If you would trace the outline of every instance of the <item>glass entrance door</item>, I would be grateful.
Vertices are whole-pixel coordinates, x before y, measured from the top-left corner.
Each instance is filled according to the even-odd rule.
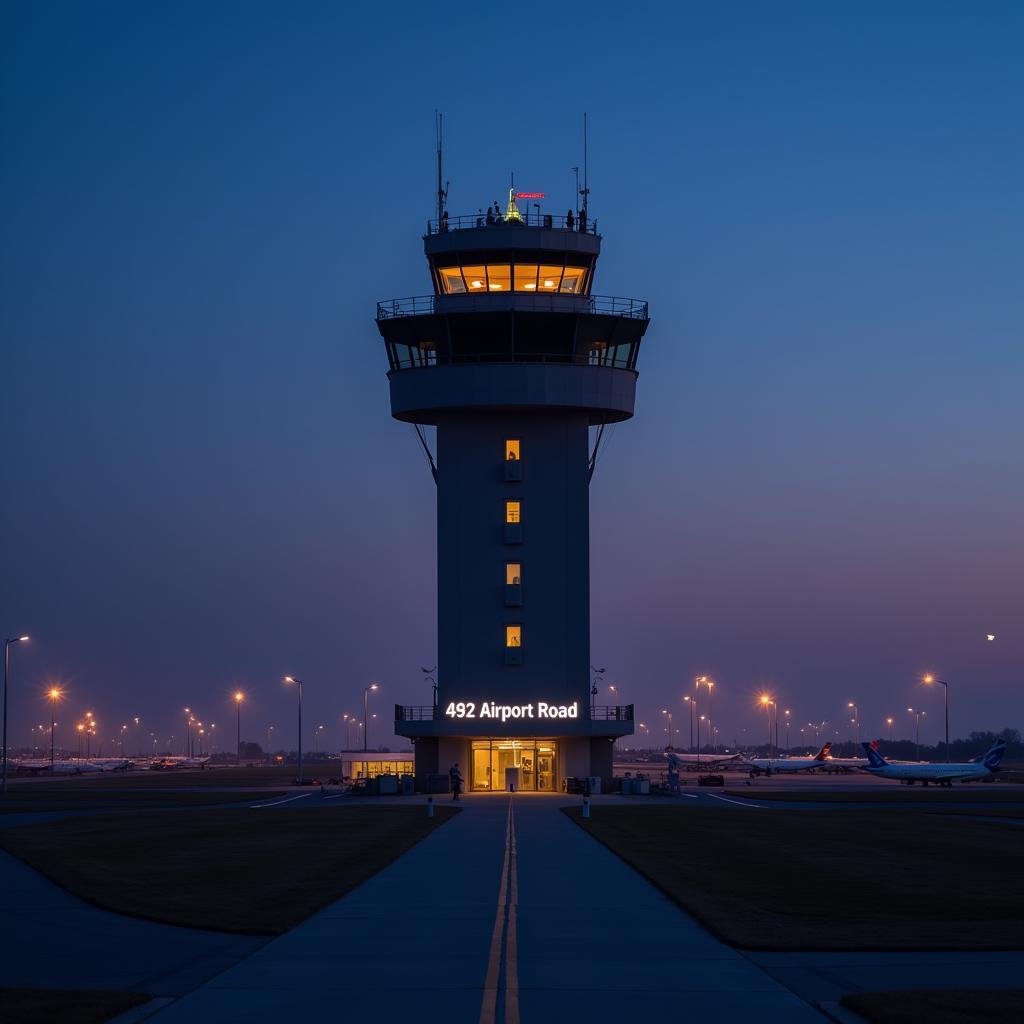
[[[505,791],[510,778],[516,779],[519,791],[533,791],[556,792],[556,748],[554,740],[522,739],[496,739],[472,740],[472,774],[470,782],[471,789],[477,791]]]

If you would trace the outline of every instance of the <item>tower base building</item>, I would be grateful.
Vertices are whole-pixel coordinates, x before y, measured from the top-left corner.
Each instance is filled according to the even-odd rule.
[[[633,707],[598,705],[590,687],[589,490],[595,455],[590,449],[590,431],[633,416],[638,348],[650,320],[645,302],[596,295],[590,292],[601,242],[594,223],[538,215],[532,223],[519,214],[512,194],[507,215],[490,224],[477,217],[430,221],[424,244],[433,284],[433,295],[378,303],[376,321],[387,350],[392,415],[401,421],[436,427],[438,602],[438,680],[435,706],[395,708],[395,732],[413,740],[418,788],[436,789],[457,763],[468,791],[560,791],[570,778],[611,778],[614,740],[633,733]]]

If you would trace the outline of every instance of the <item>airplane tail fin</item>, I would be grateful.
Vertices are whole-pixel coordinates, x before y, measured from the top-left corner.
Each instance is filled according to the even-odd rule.
[[[815,755],[813,759],[817,761],[822,761],[827,758],[832,745],[831,741],[827,741]]]
[[[886,767],[888,763],[885,759],[871,743],[863,741],[862,746],[868,760],[868,768],[881,768]]]
[[[983,759],[982,764],[992,772],[996,771],[999,767],[1006,749],[1006,741],[1000,738],[990,749]]]

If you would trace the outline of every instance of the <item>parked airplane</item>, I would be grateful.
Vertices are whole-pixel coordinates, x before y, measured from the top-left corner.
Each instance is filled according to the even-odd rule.
[[[169,770],[181,768],[204,768],[210,761],[210,757],[200,757],[166,756],[152,761],[149,765],[150,770]]]
[[[997,771],[1006,749],[1006,742],[1000,738],[980,760],[963,763],[895,764],[889,762],[868,743],[863,743],[869,764],[864,770],[878,777],[903,781],[911,784],[920,780],[925,787],[931,782],[950,787],[953,781],[985,778]]]
[[[56,760],[52,763],[47,759],[27,759],[11,763],[15,774],[32,775],[36,776],[46,774],[79,774],[89,772],[97,772],[102,770],[99,766],[83,760]]]
[[[831,745],[831,741],[825,743],[819,751],[811,757],[761,758],[746,758],[743,763],[749,767],[752,775],[763,773],[769,775],[778,772],[782,773],[804,771],[824,767]]]
[[[674,751],[665,751],[665,756],[668,762],[669,771],[678,771],[682,768],[696,767],[709,768],[738,761],[743,756],[738,753],[721,755],[712,753],[696,754],[681,753]]]

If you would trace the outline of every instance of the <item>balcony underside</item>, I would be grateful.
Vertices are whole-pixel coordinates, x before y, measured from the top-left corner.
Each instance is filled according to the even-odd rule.
[[[439,414],[476,409],[562,409],[587,413],[592,424],[621,422],[633,416],[637,373],[633,370],[583,364],[525,362],[521,363],[488,362],[477,364],[440,365],[393,371],[389,374],[392,414],[398,420],[423,424],[436,424]]]

